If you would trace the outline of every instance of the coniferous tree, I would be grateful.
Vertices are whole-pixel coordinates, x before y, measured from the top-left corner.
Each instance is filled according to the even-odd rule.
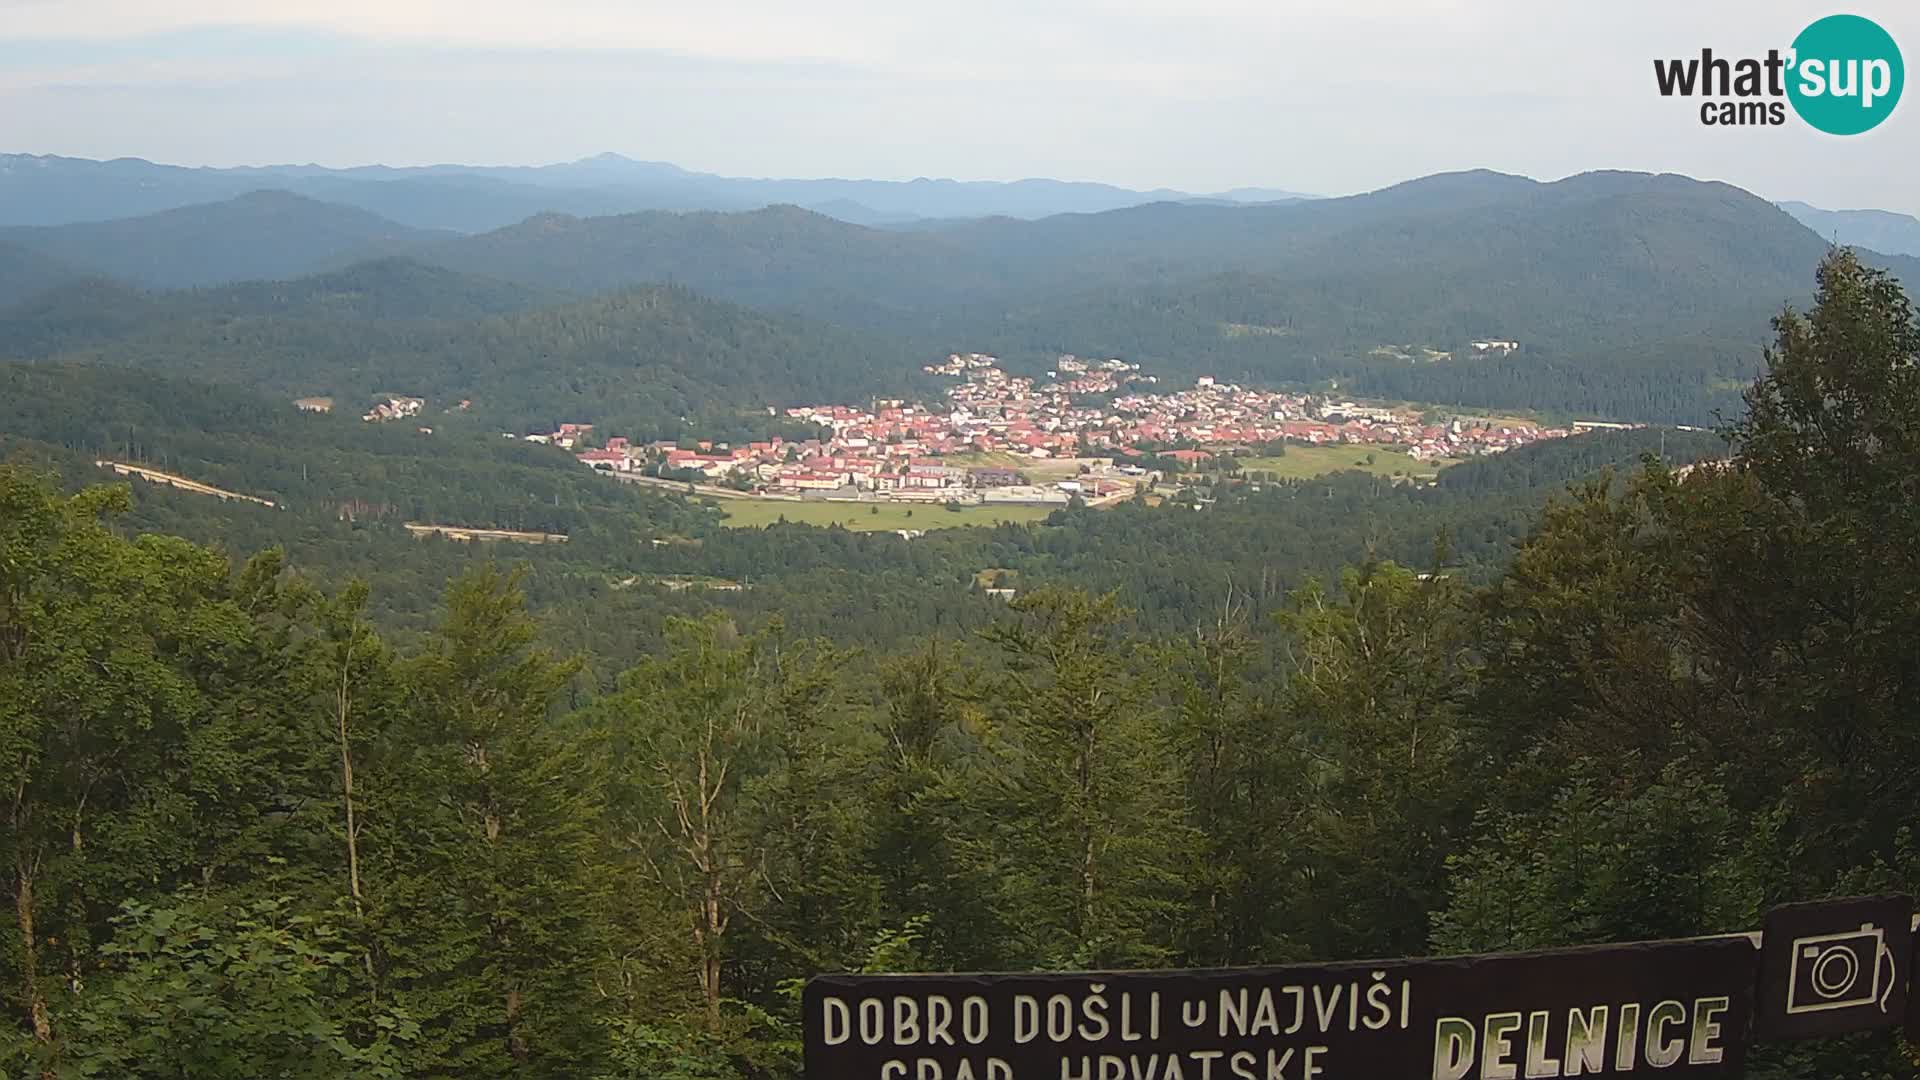
[[[985,632],[1004,654],[1006,684],[988,751],[998,760],[978,797],[974,863],[998,880],[1000,910],[1017,963],[1072,967],[1152,965],[1172,957],[1192,837],[1185,820],[1178,772],[1173,768],[1164,718],[1154,707],[1121,630],[1124,613],[1114,598],[1043,587],[1013,601],[1014,615]]]

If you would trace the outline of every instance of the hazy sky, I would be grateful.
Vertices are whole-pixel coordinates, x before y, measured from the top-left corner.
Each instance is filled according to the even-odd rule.
[[[1843,8],[1768,0],[1190,0],[976,0],[930,4],[907,0],[538,0],[0,0],[0,151],[138,157],[183,164],[540,163],[611,151],[729,175],[1007,178],[1045,176],[1202,191],[1249,185],[1345,194],[1440,170],[1486,167],[1550,179],[1597,167],[1681,172],[1831,207],[1877,206],[1920,214],[1920,90],[1871,134],[1834,139],[1800,125],[1736,129],[1702,127],[1695,104],[1657,96],[1650,62],[1657,56],[1765,54],[1823,15],[1847,10],[1874,18],[1920,60],[1920,5],[1910,0],[1861,0]]]

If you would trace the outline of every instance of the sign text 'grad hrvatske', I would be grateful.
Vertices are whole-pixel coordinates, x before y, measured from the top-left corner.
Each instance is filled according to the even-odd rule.
[[[1755,989],[1756,947],[1746,936],[1483,957],[1202,971],[1048,975],[821,976],[810,983],[804,1000],[809,1080],[1387,1080],[1513,1080],[1654,1072],[1702,1078],[1739,1076]]]

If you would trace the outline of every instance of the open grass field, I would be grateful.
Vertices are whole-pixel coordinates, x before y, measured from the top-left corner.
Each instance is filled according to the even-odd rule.
[[[1079,459],[1039,459],[1008,453],[973,453],[946,455],[942,463],[959,468],[1007,468],[1019,471],[1038,484],[1070,478],[1079,473],[1080,465]]]
[[[1251,457],[1238,459],[1242,470],[1272,472],[1285,479],[1304,479],[1350,469],[1357,469],[1382,476],[1431,477],[1446,465],[1454,463],[1449,459],[1421,462],[1399,451],[1350,445],[1326,446],[1289,445],[1284,455],[1275,457]]]
[[[724,512],[727,527],[760,528],[784,520],[826,527],[835,524],[857,531],[875,531],[909,529],[927,530],[1043,521],[1057,506],[996,505],[968,507],[953,511],[939,505],[911,505],[872,503],[811,501],[801,502],[742,498],[716,500]]]

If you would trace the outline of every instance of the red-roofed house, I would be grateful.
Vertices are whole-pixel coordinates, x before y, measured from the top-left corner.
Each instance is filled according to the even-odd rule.
[[[576,455],[576,459],[596,470],[624,472],[631,470],[631,461],[624,451],[611,449],[587,450]]]

